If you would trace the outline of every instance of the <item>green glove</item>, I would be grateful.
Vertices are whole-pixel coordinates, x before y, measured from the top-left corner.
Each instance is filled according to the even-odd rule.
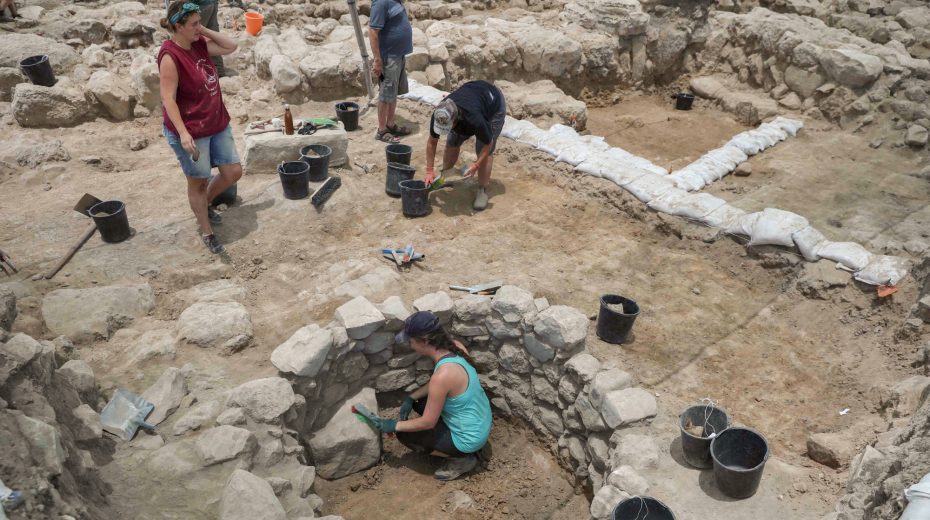
[[[413,409],[414,401],[410,396],[406,396],[400,408],[399,412],[399,416],[401,420],[407,420],[410,414]]]
[[[384,433],[394,433],[396,430],[396,425],[397,421],[392,419],[383,418],[376,416],[370,419],[373,427],[379,430]]]

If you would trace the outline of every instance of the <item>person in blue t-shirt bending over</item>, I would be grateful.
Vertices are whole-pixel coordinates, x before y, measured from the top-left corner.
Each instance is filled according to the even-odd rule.
[[[395,123],[395,116],[397,96],[408,93],[408,87],[405,69],[405,56],[413,52],[412,29],[405,7],[400,0],[373,0],[369,20],[369,35],[373,56],[372,72],[380,82],[380,93],[378,107],[378,128],[375,138],[381,141],[392,143],[399,142],[399,137],[410,134],[410,130]]]
[[[419,311],[406,318],[404,330],[395,337],[399,343],[407,342],[414,351],[433,360],[435,365],[429,384],[416,390],[406,397],[400,409],[400,420],[377,418],[374,426],[385,433],[396,432],[397,439],[410,449],[445,458],[446,463],[433,474],[437,480],[453,480],[475,468],[478,461],[476,454],[487,442],[492,426],[490,403],[480,384],[476,370],[463,356],[468,354],[466,348],[459,342],[448,338],[435,315],[428,311]],[[410,419],[411,411],[415,411],[421,416]]]
[[[487,206],[489,199],[487,192],[490,180],[496,143],[502,131],[506,115],[506,104],[502,93],[499,88],[488,82],[479,80],[467,82],[444,98],[433,111],[430,124],[430,135],[427,142],[426,173],[425,182],[430,186],[437,178],[434,167],[437,146],[440,135],[447,135],[440,178],[452,168],[458,159],[461,145],[470,137],[475,136],[476,140],[475,152],[478,159],[464,173],[465,178],[478,174],[479,187],[472,207],[476,210],[484,210]]]

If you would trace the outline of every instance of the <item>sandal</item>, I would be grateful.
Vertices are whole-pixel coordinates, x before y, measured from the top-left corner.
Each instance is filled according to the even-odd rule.
[[[395,125],[386,127],[388,131],[390,131],[393,135],[398,136],[406,136],[411,134],[411,130],[404,126],[395,124]]]
[[[376,131],[375,139],[384,142],[392,144],[397,144],[401,142],[400,138],[396,136],[391,132],[388,129]]]

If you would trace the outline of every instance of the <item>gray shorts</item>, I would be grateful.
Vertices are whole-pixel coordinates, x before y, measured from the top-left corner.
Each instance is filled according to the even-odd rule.
[[[501,134],[505,122],[506,112],[506,104],[501,94],[501,100],[502,106],[501,110],[492,117],[490,123],[492,134],[494,141],[491,151],[492,155],[496,150],[496,143]],[[446,144],[449,147],[460,147],[469,137],[458,135],[453,128],[448,134]],[[481,151],[487,143],[485,143],[476,137],[475,153],[480,155]]]
[[[405,69],[405,57],[387,56],[383,58],[383,68],[380,80],[380,101],[386,103],[395,103],[397,96],[408,93],[408,86],[407,77]]]

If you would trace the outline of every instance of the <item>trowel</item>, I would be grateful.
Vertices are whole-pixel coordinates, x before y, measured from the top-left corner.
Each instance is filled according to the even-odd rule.
[[[101,422],[104,430],[126,441],[132,440],[139,428],[147,430],[154,430],[155,426],[143,421],[154,410],[154,404],[125,389],[117,389],[113,397],[100,414]]]
[[[453,285],[449,285],[449,289],[468,292],[471,294],[492,294],[498,290],[503,285],[503,281],[498,280],[491,282],[471,286]]]

